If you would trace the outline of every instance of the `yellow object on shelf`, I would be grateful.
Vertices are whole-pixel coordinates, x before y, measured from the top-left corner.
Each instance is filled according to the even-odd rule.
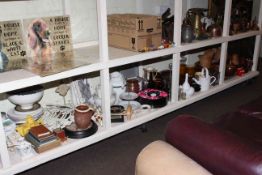
[[[35,121],[31,115],[29,115],[26,117],[26,121],[25,123],[20,125],[16,127],[16,131],[22,136],[24,137],[29,131],[32,127],[40,125],[42,123],[41,120],[39,120]]]

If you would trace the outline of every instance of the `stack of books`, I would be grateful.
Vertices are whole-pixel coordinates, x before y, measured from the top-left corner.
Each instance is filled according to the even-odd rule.
[[[40,153],[51,149],[60,145],[61,143],[59,139],[55,136],[53,132],[52,132],[47,128],[43,125],[37,125],[39,126],[32,127],[26,135],[25,138],[28,141],[33,145],[36,152]]]

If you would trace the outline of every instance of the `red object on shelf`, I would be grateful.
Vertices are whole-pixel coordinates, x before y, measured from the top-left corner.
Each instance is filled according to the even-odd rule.
[[[245,70],[242,68],[237,68],[237,70],[236,74],[239,76],[243,76],[245,74]]]

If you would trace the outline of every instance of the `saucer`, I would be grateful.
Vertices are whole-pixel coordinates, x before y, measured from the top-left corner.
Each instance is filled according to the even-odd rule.
[[[37,109],[32,111],[24,112],[20,112],[15,110],[15,108],[12,108],[7,112],[7,116],[13,121],[18,124],[22,123],[26,123],[25,122],[27,115],[30,115],[36,120],[41,117],[44,112],[42,107],[41,107]]]
[[[124,100],[130,101],[135,100],[138,96],[139,95],[133,92],[125,92],[121,94],[120,97],[123,101]]]
[[[98,127],[96,123],[92,120],[91,119],[91,123],[89,127],[85,129],[81,129],[77,128],[76,124],[74,123],[73,123],[69,125],[64,128],[66,134],[69,138],[78,139],[91,136],[92,135],[96,133],[98,129]]]
[[[139,102],[135,101],[122,101],[118,104],[124,107],[126,109],[128,108],[126,107],[130,104],[132,106],[132,110],[139,110],[141,108],[141,104]]]

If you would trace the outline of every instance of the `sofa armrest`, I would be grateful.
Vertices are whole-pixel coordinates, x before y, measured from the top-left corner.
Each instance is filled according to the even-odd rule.
[[[144,148],[139,154],[136,161],[136,175],[211,175],[210,173],[201,166],[181,152],[169,144],[163,141],[159,140],[151,143]]]
[[[167,127],[166,134],[166,141],[181,151],[185,154],[193,159],[212,173],[222,175],[262,175],[262,150],[259,146],[246,142],[240,138],[227,131],[218,128],[211,124],[206,123],[192,116],[188,115],[181,115],[170,121]]]

